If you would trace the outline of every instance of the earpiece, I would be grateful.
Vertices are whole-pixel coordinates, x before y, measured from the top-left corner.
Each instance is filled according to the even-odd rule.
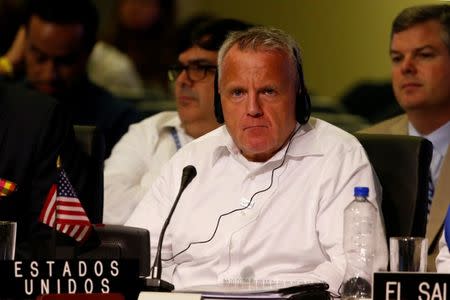
[[[297,96],[296,101],[296,120],[301,124],[306,124],[310,118],[311,112],[311,100],[304,81],[304,76],[301,65],[298,59],[297,54],[296,56],[297,64],[297,68],[299,76],[300,86],[300,91]]]
[[[214,80],[214,111],[216,119],[219,124],[223,124],[224,123],[224,119],[223,112],[221,104],[221,100],[218,87],[218,72],[216,69]]]
[[[296,108],[295,106],[296,114],[296,120],[301,124],[307,123],[310,117],[311,111],[311,104],[310,97],[307,90],[304,82],[304,78],[301,64],[300,63],[297,51],[294,48],[294,52],[296,60],[297,70],[299,75],[300,87],[300,91],[297,95],[296,100]],[[216,71],[214,81],[214,111],[216,119],[219,124],[224,124],[224,118],[218,86],[218,71]]]

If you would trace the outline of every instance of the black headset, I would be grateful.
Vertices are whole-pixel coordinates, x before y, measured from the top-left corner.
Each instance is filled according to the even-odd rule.
[[[305,85],[303,73],[302,68],[297,51],[294,48],[293,51],[295,57],[297,69],[299,77],[300,85],[300,93],[297,93],[295,111],[296,109],[296,120],[301,124],[307,123],[310,117],[311,111],[311,101]],[[214,111],[216,119],[219,124],[224,124],[224,117],[221,103],[221,99],[220,94],[218,90],[218,71],[216,71],[214,82]]]

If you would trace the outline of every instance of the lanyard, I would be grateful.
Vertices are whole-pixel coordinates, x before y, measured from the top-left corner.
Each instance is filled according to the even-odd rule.
[[[177,151],[181,148],[181,143],[179,137],[179,136],[175,127],[171,127],[170,132],[175,143]]]

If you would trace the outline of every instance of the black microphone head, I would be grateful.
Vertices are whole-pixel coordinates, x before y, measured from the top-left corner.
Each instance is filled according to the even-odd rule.
[[[182,177],[180,188],[180,189],[184,189],[192,180],[197,174],[196,168],[195,167],[191,165],[188,165],[183,168]]]

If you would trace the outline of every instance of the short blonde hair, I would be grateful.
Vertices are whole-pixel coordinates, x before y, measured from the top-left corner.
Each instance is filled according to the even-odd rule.
[[[268,27],[262,27],[253,27],[245,31],[231,32],[220,48],[218,55],[218,75],[220,80],[223,63],[225,57],[231,48],[235,45],[241,50],[266,51],[279,51],[286,54],[290,58],[293,69],[296,75],[296,80],[297,86],[299,89],[302,85],[300,81],[303,74],[299,74],[299,65],[302,66],[301,53],[299,47],[295,40],[290,36],[281,30],[279,29]]]

